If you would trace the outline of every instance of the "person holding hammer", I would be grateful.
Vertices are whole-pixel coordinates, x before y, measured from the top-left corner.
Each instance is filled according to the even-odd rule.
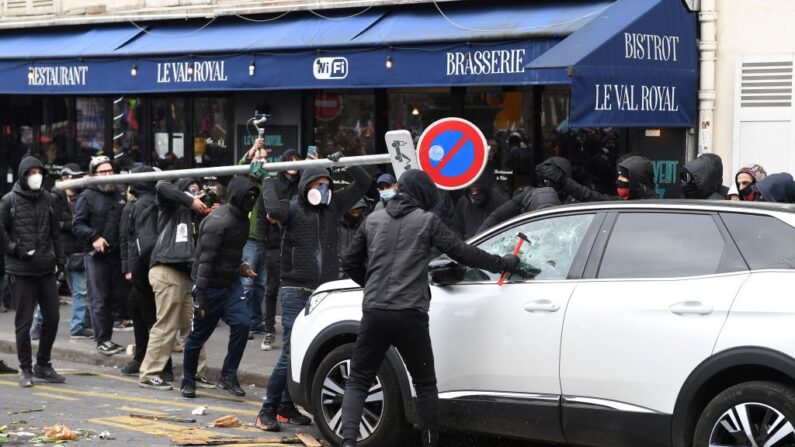
[[[438,395],[429,327],[428,312],[431,298],[428,282],[428,265],[431,259],[431,248],[436,248],[460,263],[493,272],[516,272],[520,267],[519,258],[514,255],[496,256],[464,243],[431,211],[439,201],[439,193],[436,186],[427,174],[418,170],[408,170],[401,176],[397,194],[387,203],[385,208],[372,213],[360,227],[342,261],[342,268],[355,281],[364,287],[363,314],[342,405],[342,447],[355,447],[365,399],[389,346],[395,346],[404,360],[412,378],[417,394],[423,447],[436,446],[438,441]]]

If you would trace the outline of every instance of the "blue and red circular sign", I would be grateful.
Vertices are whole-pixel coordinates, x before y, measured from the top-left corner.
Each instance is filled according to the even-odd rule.
[[[439,188],[449,190],[465,188],[477,180],[485,168],[488,157],[489,146],[484,136],[477,126],[466,120],[458,118],[445,118],[432,123],[422,134],[418,142],[417,154],[420,169],[427,173]]]

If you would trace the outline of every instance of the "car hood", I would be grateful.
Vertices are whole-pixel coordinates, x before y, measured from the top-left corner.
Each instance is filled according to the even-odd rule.
[[[315,290],[313,294],[316,294],[322,292],[330,292],[337,291],[359,289],[363,288],[349,278],[345,280],[341,280],[328,282],[321,285]]]

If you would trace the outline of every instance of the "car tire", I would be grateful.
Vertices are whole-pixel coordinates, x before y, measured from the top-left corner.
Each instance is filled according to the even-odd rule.
[[[311,401],[316,423],[323,436],[334,445],[341,443],[339,418],[341,414],[341,400],[340,387],[343,391],[345,384],[343,379],[347,379],[347,373],[355,344],[349,343],[336,348],[326,355],[320,363],[313,378],[311,392]],[[405,418],[403,410],[402,397],[396,373],[388,363],[384,362],[378,372],[374,386],[380,384],[383,397],[380,406],[378,400],[367,402],[363,420],[367,418],[369,428],[374,428],[366,438],[358,440],[358,447],[402,447],[407,436],[410,432],[410,427]],[[378,422],[374,423],[374,415],[379,415]],[[378,396],[378,388],[373,388]]]
[[[783,438],[768,445],[775,446],[790,446],[795,445],[795,388],[775,382],[758,381],[738,384],[723,391],[712,400],[701,413],[695,430],[693,447],[707,447],[711,445],[720,445],[725,447],[766,445],[775,437]],[[750,442],[748,433],[754,439],[754,443]]]

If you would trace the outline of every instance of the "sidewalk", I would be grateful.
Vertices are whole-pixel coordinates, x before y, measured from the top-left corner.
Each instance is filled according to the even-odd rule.
[[[58,360],[120,368],[132,358],[123,352],[109,357],[96,352],[96,344],[93,339],[74,339],[70,338],[69,322],[71,314],[70,304],[63,304],[63,296],[60,308],[60,320],[58,333],[52,352],[53,366],[58,370]],[[242,385],[256,384],[257,387],[264,387],[267,383],[268,377],[281,353],[282,339],[280,323],[277,316],[277,348],[268,352],[260,350],[260,344],[264,335],[255,334],[253,340],[249,340],[240,365],[238,376]],[[205,375],[211,380],[217,380],[227,349],[229,329],[222,321],[205,346],[207,354],[207,368]],[[16,353],[14,324],[15,312],[10,310],[5,313],[0,313],[0,353]],[[114,330],[113,341],[125,347],[134,344],[133,330],[125,331]],[[180,352],[171,354],[176,378],[181,377],[181,368],[184,355]],[[38,342],[32,341],[34,362]],[[12,362],[8,365],[18,369],[18,363]]]

